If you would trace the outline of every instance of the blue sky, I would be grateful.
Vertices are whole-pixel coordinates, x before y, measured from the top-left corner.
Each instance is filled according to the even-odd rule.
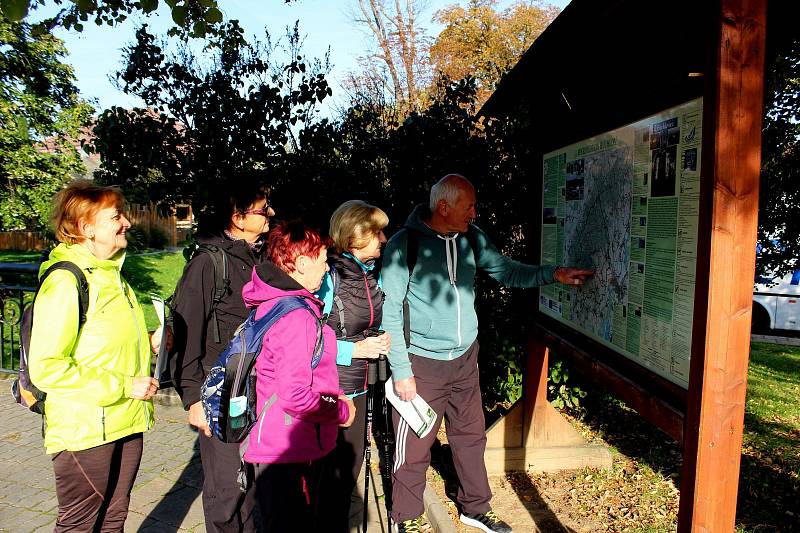
[[[239,19],[249,39],[255,34],[262,36],[265,26],[274,37],[284,35],[286,26],[291,26],[299,19],[301,32],[306,35],[304,50],[307,57],[322,57],[330,45],[332,69],[328,79],[334,89],[334,99],[328,103],[328,110],[345,103],[343,95],[338,98],[339,80],[356,67],[356,60],[368,47],[368,36],[352,21],[349,14],[356,8],[356,0],[298,0],[288,5],[282,0],[219,0],[220,7],[228,18]],[[137,15],[117,27],[97,27],[90,20],[81,33],[59,30],[56,35],[64,40],[70,54],[66,61],[75,67],[78,86],[84,97],[96,101],[96,106],[102,109],[115,105],[127,107],[142,105],[140,101],[115,89],[107,77],[121,67],[121,49],[133,41],[135,30],[141,23],[148,23],[156,33],[164,34],[172,22],[168,11],[162,2],[157,14],[146,17]],[[434,12],[452,3],[467,4],[466,0],[429,0],[427,8],[419,18],[421,26],[427,29],[430,35],[436,35],[441,28],[430,21]],[[550,0],[546,2],[563,8],[570,0]],[[503,7],[513,4],[511,0],[500,0],[499,5]]]

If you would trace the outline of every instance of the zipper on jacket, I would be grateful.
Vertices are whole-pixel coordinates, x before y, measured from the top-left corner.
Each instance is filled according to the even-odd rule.
[[[118,271],[120,285],[122,292],[130,307],[133,320],[136,330],[136,351],[137,355],[141,354],[141,349],[140,345],[141,339],[141,331],[139,323],[137,319],[134,307],[130,298],[123,279],[120,272]]]
[[[321,428],[319,423],[314,424],[315,428],[316,436],[318,444],[320,450],[323,450],[323,446],[321,440]]]
[[[371,296],[370,289],[366,272],[362,270],[362,272],[364,279],[367,298],[368,303],[370,311],[370,318],[368,328],[372,327],[374,320],[374,308]]]
[[[457,277],[458,254],[457,237],[446,238],[439,236],[444,241],[445,247],[449,281],[454,290],[456,299],[457,337],[458,342],[456,349],[461,347],[463,341],[461,329],[461,318],[460,295],[456,281]],[[448,351],[448,359],[453,359],[453,350]],[[452,242],[452,253],[450,248]]]
[[[105,407],[101,407],[101,414],[102,434],[102,439],[105,443],[106,439],[106,434],[105,413]]]
[[[263,425],[264,421],[266,417],[266,413],[277,400],[277,396],[274,392],[273,395],[267,400],[265,402],[261,412],[259,415],[260,420],[258,424],[257,443],[260,444]]]

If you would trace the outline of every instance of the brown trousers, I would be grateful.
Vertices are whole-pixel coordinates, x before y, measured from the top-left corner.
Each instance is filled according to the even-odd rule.
[[[59,506],[58,517],[53,533],[72,532],[122,532],[128,511],[131,490],[140,464],[143,446],[142,434],[138,433],[110,443],[85,450],[57,452],[52,458]]]
[[[466,513],[484,513],[490,510],[491,493],[484,461],[486,442],[485,426],[479,381],[478,364],[478,340],[458,359],[439,361],[409,353],[418,393],[439,414],[434,429],[421,440],[393,409],[393,415],[396,443],[393,478],[392,510],[393,520],[397,523],[420,516],[424,512],[423,495],[426,482],[426,472],[430,464],[431,456],[430,451],[443,417],[459,481],[457,499],[462,511]]]

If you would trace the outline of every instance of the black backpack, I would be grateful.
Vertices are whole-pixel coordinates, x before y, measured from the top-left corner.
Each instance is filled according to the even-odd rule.
[[[212,300],[210,311],[213,317],[213,327],[214,343],[219,344],[224,340],[220,338],[218,319],[216,309],[219,304],[224,298],[232,293],[227,254],[223,249],[215,245],[206,243],[194,243],[194,245],[186,248],[183,253],[187,263],[184,269],[184,275],[191,260],[198,256],[198,254],[205,253],[211,258],[214,269],[214,287]],[[176,288],[176,292],[169,298],[167,302],[172,311],[178,294]],[[226,343],[230,339],[224,339]]]
[[[16,402],[39,414],[44,414],[44,402],[47,394],[37,388],[31,381],[28,369],[28,364],[33,318],[34,305],[36,297],[45,279],[53,272],[57,270],[67,270],[74,275],[78,283],[79,313],[79,330],[85,322],[89,303],[89,289],[88,282],[82,270],[74,263],[67,261],[59,261],[47,268],[40,278],[34,297],[26,307],[22,315],[20,330],[20,357],[19,376],[12,384],[12,393]]]

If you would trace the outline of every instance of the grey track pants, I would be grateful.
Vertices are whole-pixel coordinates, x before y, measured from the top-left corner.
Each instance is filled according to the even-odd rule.
[[[458,359],[441,361],[409,353],[417,391],[439,415],[435,428],[423,439],[418,438],[397,413],[393,411],[396,445],[393,476],[392,517],[396,523],[420,516],[424,511],[423,496],[426,480],[426,473],[431,457],[430,451],[443,416],[460,485],[456,499],[465,513],[484,513],[490,509],[491,492],[488,482],[484,459],[486,443],[485,424],[482,406],[477,362],[479,347],[477,341]]]

